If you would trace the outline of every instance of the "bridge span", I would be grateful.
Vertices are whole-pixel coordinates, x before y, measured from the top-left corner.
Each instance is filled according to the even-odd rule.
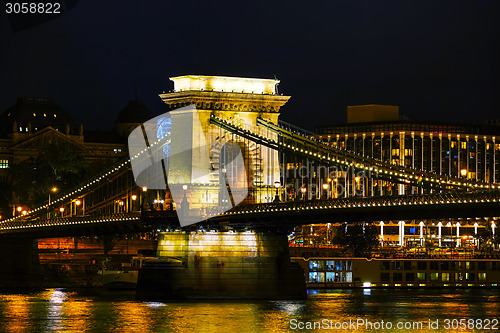
[[[247,205],[240,205],[226,212],[212,215],[206,214],[206,220],[184,230],[189,230],[202,228],[219,229],[233,228],[239,230],[265,229],[270,230],[290,230],[297,226],[315,223],[372,222],[394,220],[438,219],[461,218],[496,218],[500,216],[500,192],[495,192],[427,195],[415,196],[361,197],[320,200],[296,201]],[[180,229],[176,210],[149,211],[145,210],[141,212],[134,212],[96,216],[89,215],[47,219],[25,217],[24,219],[0,224],[0,238],[17,237],[28,237],[43,238],[105,234],[127,234],[155,230]]]

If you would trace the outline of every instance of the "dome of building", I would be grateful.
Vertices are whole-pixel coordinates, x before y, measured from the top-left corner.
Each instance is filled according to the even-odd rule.
[[[135,128],[141,124],[153,118],[153,113],[146,107],[142,101],[135,100],[131,100],[121,111],[118,116],[115,122],[115,130],[119,135],[124,137],[129,135],[132,131]]]
[[[55,103],[54,100],[46,99],[24,98],[18,98],[17,103],[9,108],[0,115],[0,124],[2,132],[12,132],[14,123],[16,123],[17,127],[16,131],[25,132],[30,125],[33,132],[49,126],[63,132],[68,124],[72,130],[75,128],[75,123],[73,118],[64,110]]]
[[[122,109],[118,116],[116,120],[116,124],[135,123],[143,123],[152,118],[153,118],[152,112],[146,107],[142,101],[134,100],[130,100],[123,110]]]

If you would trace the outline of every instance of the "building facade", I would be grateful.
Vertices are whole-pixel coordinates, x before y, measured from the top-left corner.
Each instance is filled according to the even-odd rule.
[[[126,142],[128,134],[136,126],[153,117],[151,112],[141,101],[130,101],[126,107],[121,110],[117,116],[114,130],[105,131],[93,130],[85,130],[82,125],[77,125],[72,116],[50,99],[26,98],[19,98],[15,104],[0,114],[0,184],[8,185],[13,182],[11,171],[17,165],[25,160],[36,159],[40,152],[45,151],[50,148],[75,153],[83,157],[88,166],[89,176],[98,173],[108,166],[112,165],[128,156],[128,151]],[[9,201],[7,210],[4,203],[0,212],[0,216],[8,217],[16,213],[12,210],[23,204],[22,199],[14,195]],[[51,188],[46,188],[48,194]]]
[[[372,105],[347,107],[347,124],[315,127],[315,137],[333,147],[393,164],[447,176],[481,181],[487,184],[498,184],[500,180],[500,127],[491,123],[487,125],[457,124],[447,124],[406,120],[400,117],[398,106]],[[483,218],[478,211],[478,217],[473,219],[382,221],[375,222],[379,229],[381,243],[385,245],[408,246],[462,247],[477,248],[481,239],[494,238],[499,218]],[[308,199],[331,198],[358,196],[384,196],[430,194],[434,191],[426,187],[424,178],[422,187],[406,185],[397,185],[362,174],[354,174],[353,170],[332,168],[319,169],[302,180],[303,184],[313,184],[305,189],[303,196]],[[318,225],[313,228],[318,230],[326,227]],[[305,239],[304,244],[315,242]],[[285,170],[290,167],[290,163],[286,163]],[[288,194],[293,193],[288,189]]]

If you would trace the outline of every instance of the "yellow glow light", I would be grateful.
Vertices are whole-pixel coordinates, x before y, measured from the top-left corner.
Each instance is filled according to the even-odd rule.
[[[275,86],[281,81],[273,79],[266,79],[244,78],[235,77],[213,76],[185,75],[187,76],[182,76],[169,78],[174,82],[174,92],[187,91],[206,91],[229,92],[242,93],[265,94],[275,94]]]

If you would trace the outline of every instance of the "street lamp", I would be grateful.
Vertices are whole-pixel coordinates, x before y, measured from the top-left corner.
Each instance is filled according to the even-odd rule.
[[[78,205],[79,207],[82,203],[83,202],[79,199],[74,199],[76,200],[72,200],[70,204],[70,214],[72,217],[74,213],[75,216],[78,216]],[[73,208],[73,202],[74,204],[74,211]]]
[[[279,181],[275,181],[274,184],[274,186],[276,190],[274,202],[277,203],[279,203],[280,202],[279,193],[280,182]]]
[[[328,185],[329,184],[325,183],[322,185],[323,187],[325,199],[327,199],[327,195]]]
[[[188,187],[185,183],[182,187],[184,191],[183,202],[186,201],[187,201],[186,191],[188,188]]]
[[[301,190],[303,200],[305,200],[305,194],[307,191],[307,189],[304,185],[302,188],[301,186],[300,192]]]
[[[462,177],[466,177],[467,175],[467,169],[461,169],[460,173]]]
[[[51,198],[51,192],[53,193],[57,192],[58,188],[57,190],[57,187],[52,187],[50,191],[49,192],[48,199],[48,203],[50,206]]]
[[[47,214],[47,218],[50,218],[50,211],[49,207],[51,203],[51,193],[56,193],[58,190],[58,188],[54,186],[54,187],[51,188],[48,194],[48,199]]]

